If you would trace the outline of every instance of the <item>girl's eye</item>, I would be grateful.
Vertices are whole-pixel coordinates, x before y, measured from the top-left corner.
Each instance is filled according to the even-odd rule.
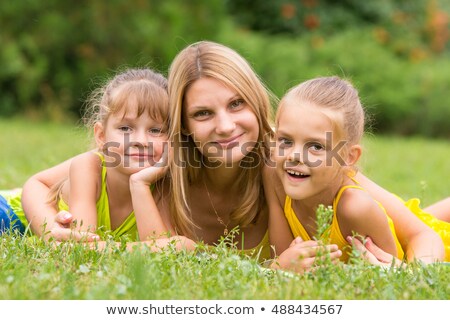
[[[131,130],[132,129],[128,126],[120,126],[118,129],[123,132],[130,132]]]
[[[294,143],[290,140],[285,138],[278,138],[278,140],[277,140],[279,148],[288,148],[292,146],[293,144]]]
[[[308,148],[313,151],[317,152],[322,151],[325,149],[323,145],[319,143],[311,143]]]
[[[242,99],[237,99],[235,100],[230,103],[230,107],[233,109],[239,109],[244,104],[244,100]]]
[[[149,129],[150,134],[153,135],[157,136],[161,135],[165,133],[165,130],[162,128],[158,127],[154,127],[154,128]]]

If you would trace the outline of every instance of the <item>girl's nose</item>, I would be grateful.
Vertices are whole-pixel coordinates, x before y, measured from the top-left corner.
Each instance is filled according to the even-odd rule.
[[[133,145],[139,145],[145,147],[148,145],[148,136],[146,132],[144,131],[138,130],[131,135],[131,139],[130,143]]]
[[[291,162],[295,162],[304,163],[304,155],[302,154],[302,150],[298,148],[293,148],[287,156],[287,160]]]

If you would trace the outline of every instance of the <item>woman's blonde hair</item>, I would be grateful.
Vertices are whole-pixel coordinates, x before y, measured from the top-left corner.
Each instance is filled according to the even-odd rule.
[[[128,69],[119,73],[101,87],[93,91],[86,101],[84,119],[86,126],[90,129],[94,128],[95,123],[99,122],[105,125],[110,115],[122,112],[124,117],[131,106],[137,111],[138,118],[145,112],[153,119],[164,123],[167,128],[169,125],[169,104],[167,91],[168,87],[167,79],[161,74],[147,68],[137,69]],[[61,196],[62,188],[67,178],[51,187],[48,197],[48,203],[58,203]]]
[[[217,43],[206,41],[202,41],[190,45],[182,50],[175,58],[170,66],[168,78],[171,126],[169,132],[169,138],[174,148],[174,159],[170,166],[172,181],[172,200],[173,224],[177,231],[189,236],[193,234],[195,225],[191,218],[187,195],[188,186],[202,179],[201,171],[204,166],[201,153],[195,146],[191,136],[184,134],[183,113],[186,91],[197,80],[204,77],[215,79],[236,91],[250,107],[258,120],[259,134],[256,146],[240,163],[242,170],[238,183],[242,196],[238,201],[230,218],[234,222],[243,227],[255,221],[265,204],[261,175],[262,168],[269,155],[269,143],[273,134],[270,124],[271,104],[274,97],[265,86],[246,60],[235,51],[228,47]]]

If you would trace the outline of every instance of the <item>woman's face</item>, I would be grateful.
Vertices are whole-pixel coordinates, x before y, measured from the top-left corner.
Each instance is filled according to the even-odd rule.
[[[258,140],[259,132],[259,127],[257,118],[248,103],[240,96],[238,92],[215,79],[207,77],[196,80],[187,90],[185,96],[183,111],[184,133],[190,135],[199,151],[207,158],[209,163],[216,165],[231,164],[236,163],[243,159],[255,146]]]

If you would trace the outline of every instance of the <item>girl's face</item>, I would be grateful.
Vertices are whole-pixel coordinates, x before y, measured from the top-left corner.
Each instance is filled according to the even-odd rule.
[[[122,169],[126,174],[131,174],[153,165],[160,160],[167,145],[168,138],[167,129],[162,121],[158,121],[152,118],[145,112],[138,117],[137,110],[128,110],[128,112],[120,112],[116,114],[111,114],[108,118],[105,125],[97,123],[94,129],[98,147],[104,151],[107,166]]]
[[[274,157],[277,173],[281,180],[287,195],[294,199],[301,200],[330,195],[326,190],[333,190],[335,185],[342,183],[342,167],[344,163],[341,157],[344,143],[339,141],[331,120],[310,103],[287,100],[279,116],[276,134],[276,145]]]
[[[199,151],[207,158],[210,163],[217,162],[221,164],[231,164],[236,163],[243,159],[255,146],[258,140],[259,132],[259,127],[257,118],[248,104],[234,89],[228,87],[221,82],[212,78],[204,77],[195,81],[186,91],[183,112],[184,133],[190,135]]]

